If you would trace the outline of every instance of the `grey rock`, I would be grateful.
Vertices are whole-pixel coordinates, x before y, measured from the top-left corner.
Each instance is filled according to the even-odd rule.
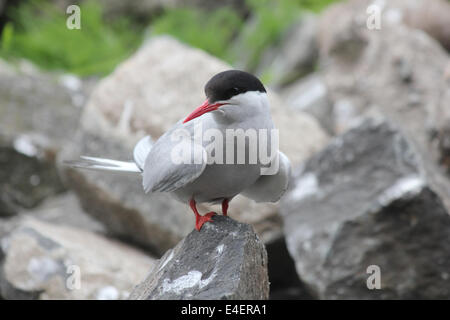
[[[20,222],[20,218],[19,214],[14,216],[2,217],[0,221],[0,242],[3,237],[4,237],[8,236],[13,230],[17,228],[17,227]]]
[[[389,36],[387,30],[405,26],[423,31],[438,41],[442,46],[448,50],[450,42],[450,29],[448,26],[448,17],[450,13],[450,4],[444,0],[412,0],[408,1],[398,0],[393,0],[385,2],[374,2],[370,0],[350,0],[336,3],[328,7],[321,16],[319,31],[319,45],[321,53],[339,52],[346,53],[353,57],[352,52],[357,51],[360,47],[358,43],[364,45],[366,37],[369,33],[381,33],[385,36]],[[378,9],[380,13],[380,22],[379,29],[374,28],[373,22],[370,18],[374,13],[373,9]]]
[[[450,183],[439,163],[446,164],[447,151],[446,134],[450,121],[448,102],[450,98],[450,90],[448,73],[449,59],[448,53],[432,38],[421,30],[411,29],[403,24],[389,22],[388,15],[383,19],[382,30],[369,30],[366,26],[365,1],[350,1],[354,8],[349,4],[335,5],[322,15],[320,26],[320,44],[322,72],[323,78],[328,90],[329,95],[334,103],[333,110],[336,133],[342,133],[366,116],[383,115],[396,124],[416,147],[423,158],[424,165],[429,182],[444,202],[447,208],[450,208]],[[361,46],[351,51],[354,56],[350,58],[347,52],[349,42],[358,42]],[[388,7],[383,12],[387,15]]]
[[[318,48],[316,39],[317,35],[317,18],[311,14],[303,14],[299,19],[292,24],[281,38],[281,40],[274,46],[269,48],[263,53],[258,66],[255,71],[256,75],[268,77],[271,86],[280,87],[284,86],[296,80],[313,71],[316,65],[318,58]]]
[[[447,173],[450,173],[450,108],[441,106],[433,106],[429,112],[429,116],[427,120],[427,129],[433,146],[437,146],[437,155],[435,156],[447,171]],[[440,90],[441,97],[445,104],[450,98],[450,59],[449,59],[445,68],[443,78],[440,83],[444,84],[441,92]]]
[[[441,122],[444,119],[447,121],[442,125],[436,130],[435,135],[436,133],[436,138],[438,141],[438,147],[440,155],[439,157],[440,162],[446,167],[448,173],[449,172],[450,174],[450,123],[449,119],[441,118]]]
[[[157,263],[143,283],[137,286],[131,295],[130,299],[158,300],[163,299],[267,299],[269,292],[269,282],[267,272],[267,255],[264,246],[253,231],[251,226],[237,222],[228,217],[214,216],[212,223],[206,223],[199,232],[194,230],[174,248],[166,253]]]
[[[3,169],[0,173],[0,215],[10,215],[15,214],[23,208],[32,208],[45,198],[58,193],[64,190],[58,175],[55,164],[55,157],[65,143],[72,138],[77,126],[85,98],[89,90],[83,81],[71,75],[48,74],[38,70],[28,62],[24,61],[15,66],[9,65],[0,59],[0,165]]]
[[[246,70],[252,73],[257,68],[263,52],[257,51],[249,47],[247,40],[249,36],[257,32],[261,18],[256,15],[250,15],[245,22],[240,32],[230,44],[229,54],[233,62],[233,67],[242,70]]]
[[[0,297],[4,299],[126,299],[135,283],[143,279],[148,269],[154,264],[154,260],[141,252],[123,244],[88,231],[66,226],[59,226],[39,221],[30,217],[22,218],[17,229],[1,240],[0,269]]]
[[[404,23],[413,28],[421,29],[440,42],[443,47],[450,51],[450,29],[448,21],[448,17],[450,16],[450,2],[443,0],[417,0],[405,2],[397,0],[395,4],[403,13]]]
[[[25,141],[20,138],[11,143],[2,142],[0,136],[0,216],[9,216],[14,215],[25,208],[32,208],[38,205],[43,199],[61,192],[65,189],[59,177],[55,166],[50,162],[36,156],[30,156],[20,152],[23,145],[19,145],[19,141]]]
[[[66,192],[62,194],[50,197],[42,202],[39,206],[29,210],[23,209],[17,215],[4,217],[0,220],[0,240],[8,235],[19,227],[25,217],[30,217],[35,218],[41,221],[57,225],[73,227],[92,232],[106,235],[107,231],[104,226],[83,211],[76,196],[73,192]]]
[[[448,275],[450,230],[450,217],[442,201],[430,186],[422,165],[422,159],[412,144],[391,123],[370,120],[334,139],[329,146],[306,162],[304,166],[296,170],[292,187],[282,201],[281,212],[284,218],[284,227],[289,251],[296,262],[297,272],[316,297],[327,299],[433,299],[450,297],[450,279]],[[381,271],[381,289],[368,290],[367,283],[369,276],[366,269],[372,265],[378,266]]]
[[[288,106],[294,110],[308,113],[315,117],[320,124],[328,133],[333,134],[334,132],[334,124],[333,105],[329,95],[327,86],[319,73],[314,73],[289,85],[281,90],[280,95],[284,100]]]
[[[68,226],[96,233],[107,234],[106,228],[97,220],[83,211],[76,195],[72,192],[67,192],[60,195],[55,196],[45,200],[41,205],[31,210],[22,211],[20,216],[29,216],[55,225]]]
[[[25,136],[31,145],[39,151],[41,150],[49,157],[53,156],[72,136],[76,130],[83,106],[92,85],[72,75],[48,74],[40,71],[28,62],[24,61],[17,66],[13,67],[0,60],[0,133],[12,140],[20,136]]]

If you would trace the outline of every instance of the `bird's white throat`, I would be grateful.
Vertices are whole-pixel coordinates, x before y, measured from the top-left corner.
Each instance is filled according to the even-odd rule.
[[[266,92],[253,91],[250,91],[236,95],[227,100],[217,102],[225,104],[217,110],[212,112],[212,116],[217,123],[225,124],[240,123],[253,119],[257,119],[267,117],[270,119],[270,110],[268,98]]]

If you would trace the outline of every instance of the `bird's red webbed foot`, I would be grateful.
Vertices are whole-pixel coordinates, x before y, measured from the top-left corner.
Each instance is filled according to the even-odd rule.
[[[212,220],[211,218],[217,213],[213,212],[209,212],[202,216],[200,215],[196,215],[196,225],[195,227],[199,232],[201,228],[202,228],[203,224]]]
[[[209,212],[202,216],[203,215],[200,215],[196,207],[196,203],[194,199],[191,199],[189,204],[195,215],[196,219],[196,221],[195,226],[196,230],[200,231],[204,223],[208,222],[212,220],[211,218],[217,213],[213,212]]]

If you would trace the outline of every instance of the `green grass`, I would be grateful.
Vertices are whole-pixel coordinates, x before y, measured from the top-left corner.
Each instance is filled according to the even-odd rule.
[[[10,12],[11,21],[3,28],[0,44],[0,56],[11,60],[19,57],[28,59],[40,66],[47,69],[57,69],[83,76],[96,74],[103,75],[112,71],[116,65],[126,58],[139,44],[141,40],[141,31],[136,31],[129,21],[125,19],[108,22],[104,21],[102,9],[97,3],[90,1],[84,2],[81,6],[81,29],[75,29],[71,30],[66,27],[66,20],[69,16],[50,4],[42,1],[23,2],[16,10]]]
[[[325,9],[328,6],[332,4],[343,0],[297,0],[298,3],[301,8],[312,11],[312,12],[319,13]]]
[[[192,8],[176,8],[167,11],[152,23],[152,34],[169,34],[192,46],[200,48],[212,54],[229,62],[228,55],[228,46],[233,37],[239,32],[243,23],[242,19],[232,10],[228,8],[222,8],[211,13]]]
[[[297,0],[281,0],[277,1],[267,0],[247,0],[247,4],[251,9],[253,16],[253,20],[243,28],[238,45],[234,47],[235,51],[231,53],[237,60],[242,51],[246,52],[247,60],[247,67],[251,70],[256,67],[264,50],[271,45],[277,42],[283,33],[300,14],[301,10]]]
[[[66,26],[67,14],[59,10],[52,4],[43,0],[23,1],[15,10],[8,13],[11,19],[3,28],[0,40],[0,57],[12,60],[19,58],[27,58],[45,69],[57,69],[83,76],[108,74],[123,60],[127,58],[140,44],[144,33],[144,28],[126,18],[106,22],[103,17],[103,11],[99,4],[91,0],[84,1],[81,5],[81,30],[69,30]],[[177,8],[169,9],[153,19],[150,27],[151,35],[169,34],[190,45],[204,50],[232,64],[243,60],[250,71],[256,67],[264,50],[277,44],[282,34],[304,10],[319,12],[331,3],[340,0],[245,0],[252,14],[246,21],[229,7],[209,12],[202,11],[198,8]],[[265,77],[270,80],[270,73]]]
[[[270,0],[246,0],[247,4],[250,8],[254,17],[253,23],[246,25],[242,31],[242,37],[239,39],[240,43],[237,47],[240,51],[245,50],[249,57],[247,63],[247,68],[253,70],[257,65],[264,50],[270,46],[275,46],[286,30],[291,26],[294,21],[300,17],[302,12],[307,11],[311,11],[317,13],[321,11],[331,4],[341,0],[280,0],[276,1]],[[231,53],[236,57],[240,54],[235,52]]]
[[[205,12],[194,8],[172,9],[168,10],[154,21],[152,25],[152,34],[169,34],[192,46],[200,48],[230,63],[245,60],[246,68],[251,70],[256,67],[264,50],[268,47],[277,43],[283,33],[304,10],[319,12],[331,3],[339,0],[245,0],[251,12],[251,18],[244,23],[241,17],[230,9],[226,8],[210,12]]]

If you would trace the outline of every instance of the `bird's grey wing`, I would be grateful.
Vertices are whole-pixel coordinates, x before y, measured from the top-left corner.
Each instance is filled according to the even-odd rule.
[[[145,161],[152,148],[153,142],[150,136],[145,136],[144,138],[140,139],[134,148],[133,153],[133,157],[136,164],[139,168],[142,172],[143,171],[145,163]]]
[[[143,176],[143,185],[145,192],[152,192],[156,191],[167,192],[172,192],[182,187],[196,179],[205,169],[207,162],[207,154],[203,146],[193,141],[190,136],[174,141],[173,136],[174,130],[180,127],[175,125],[175,128],[169,131],[160,138],[152,147],[145,161]]]
[[[274,158],[274,159],[270,166],[278,165],[278,169],[275,174],[269,175],[262,175],[257,179],[255,183],[240,193],[256,202],[275,202],[279,200],[288,188],[291,172],[291,167],[290,162],[286,155],[280,151],[278,153],[279,156]]]

